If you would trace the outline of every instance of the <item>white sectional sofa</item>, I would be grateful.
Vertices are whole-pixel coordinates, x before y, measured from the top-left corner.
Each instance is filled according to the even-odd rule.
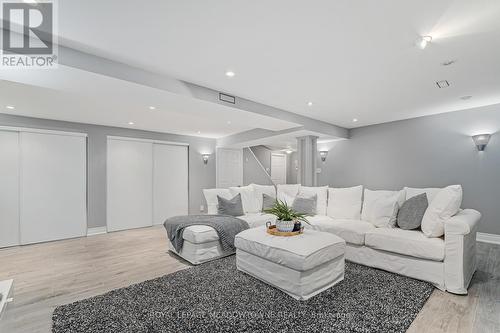
[[[298,185],[278,185],[276,193],[273,186],[251,185],[242,188],[204,190],[209,214],[217,214],[217,195],[229,198],[241,192],[245,215],[240,217],[248,222],[251,228],[265,225],[267,221],[275,222],[275,216],[261,213],[262,201],[262,192],[290,203],[296,195],[317,195],[317,214],[308,218],[309,224],[306,228],[332,233],[346,240],[346,260],[430,282],[440,289],[459,294],[466,294],[469,283],[476,268],[476,229],[482,214],[472,209],[459,210],[451,216],[441,216],[439,228],[444,235],[430,237],[420,230],[404,230],[394,226],[397,211],[386,210],[386,215],[377,211],[374,207],[383,207],[386,202],[397,201],[396,210],[408,198],[425,192],[429,201],[429,207],[426,212],[430,214],[432,204],[439,192],[446,189],[425,189],[405,188],[400,191],[377,191],[363,190],[361,186],[344,189],[334,189],[326,187],[306,187]],[[191,226],[184,231],[184,247],[179,255],[191,262],[197,264],[231,254],[221,250],[216,231],[208,226]]]

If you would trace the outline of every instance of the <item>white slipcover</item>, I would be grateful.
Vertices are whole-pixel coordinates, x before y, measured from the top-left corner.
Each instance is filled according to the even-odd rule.
[[[300,196],[308,198],[309,197],[317,196],[316,215],[320,215],[322,216],[326,215],[327,209],[328,186],[316,187],[312,187],[300,186],[298,193]]]
[[[258,211],[262,211],[263,203],[263,194],[265,194],[273,198],[277,198],[277,196],[276,189],[274,185],[266,185],[250,184],[250,185],[254,190]]]
[[[335,219],[355,219],[359,220],[361,217],[363,186],[359,186],[346,188],[328,188],[328,196],[327,215]]]
[[[345,247],[345,241],[339,237],[333,234],[307,229],[302,235],[291,237],[285,237],[275,236],[268,234],[265,227],[252,228],[239,233],[235,239],[235,245],[237,249],[241,250],[272,262],[300,271],[306,271],[336,258],[344,253]]]
[[[219,189],[215,188],[217,189],[204,189],[203,191],[207,205],[207,213],[210,214],[217,214],[218,212],[218,202],[217,195],[218,195],[223,198],[227,199],[231,199],[232,197],[230,192],[229,189]]]
[[[367,232],[365,236],[365,245],[372,248],[396,253],[429,260],[442,261],[445,255],[445,251],[444,240],[441,238],[427,238],[422,232],[415,230],[405,230],[397,228],[375,228],[375,229]]]
[[[365,242],[365,234],[369,231],[377,229],[374,225],[369,222],[358,220],[337,219],[325,218],[320,219],[313,217],[308,219],[312,225],[313,228],[320,231],[329,232],[334,234],[344,239],[348,243],[363,245]]]
[[[239,194],[241,195],[243,210],[245,214],[250,213],[256,213],[261,211],[258,207],[258,203],[257,200],[256,195],[252,186],[243,186],[241,187],[230,187],[229,189],[232,197],[233,197]]]

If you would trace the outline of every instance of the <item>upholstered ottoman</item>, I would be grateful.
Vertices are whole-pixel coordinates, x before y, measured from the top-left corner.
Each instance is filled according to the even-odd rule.
[[[306,300],[343,280],[344,276],[344,263],[345,241],[339,237],[329,233],[306,229],[302,235],[287,237],[274,236],[267,233],[265,226],[246,230],[238,234],[235,240],[237,269],[253,276],[283,291],[298,300]]]

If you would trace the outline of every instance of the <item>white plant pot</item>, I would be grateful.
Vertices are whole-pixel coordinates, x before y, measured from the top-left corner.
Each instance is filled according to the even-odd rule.
[[[276,223],[276,228],[281,232],[289,232],[293,231],[295,223],[294,221],[287,221],[277,220]]]

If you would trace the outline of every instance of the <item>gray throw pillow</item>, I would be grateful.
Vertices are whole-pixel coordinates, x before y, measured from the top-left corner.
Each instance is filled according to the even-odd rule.
[[[236,216],[240,216],[244,215],[243,207],[242,205],[241,194],[237,194],[236,196],[231,199],[226,199],[217,195],[218,203],[218,214],[225,215]]]
[[[421,194],[413,197],[405,201],[399,210],[397,217],[397,225],[402,229],[407,230],[411,230],[419,228],[421,224],[423,217],[428,206],[428,201],[426,193]]]
[[[292,209],[299,213],[307,215],[311,215],[311,216],[316,214],[317,199],[317,195],[312,196],[314,197],[307,198],[299,196],[296,197],[292,205]]]
[[[263,204],[262,211],[273,208],[276,202],[276,198],[273,197],[266,194],[263,194]]]

